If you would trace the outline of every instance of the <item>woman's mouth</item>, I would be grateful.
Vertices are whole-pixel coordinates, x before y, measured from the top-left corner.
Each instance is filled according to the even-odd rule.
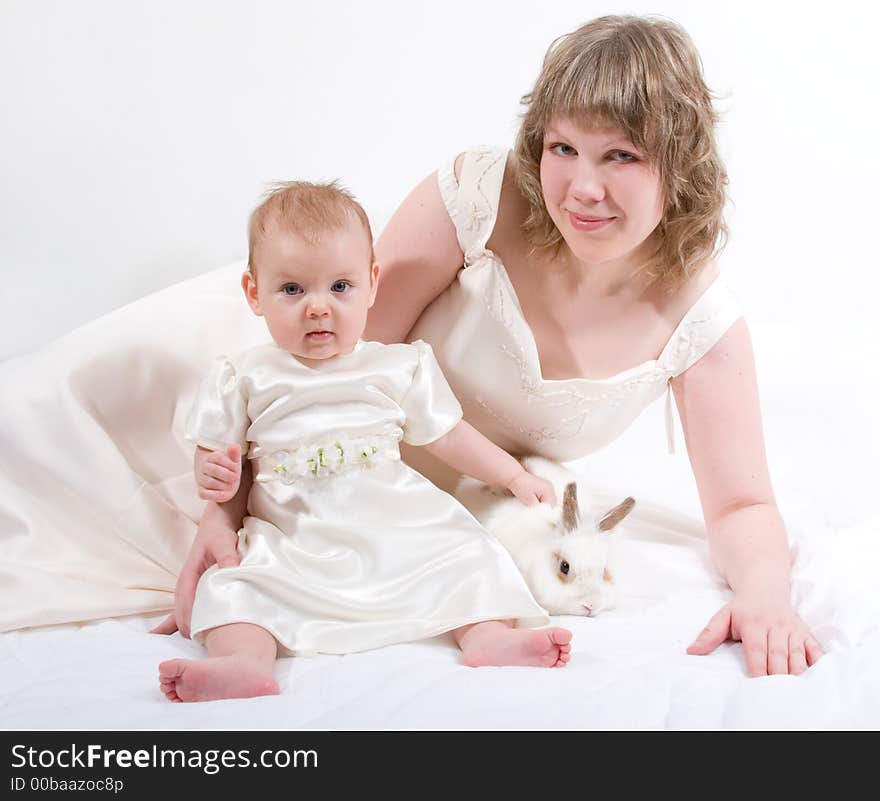
[[[582,216],[569,211],[568,213],[571,226],[576,230],[590,232],[599,230],[609,225],[615,221],[617,217]]]

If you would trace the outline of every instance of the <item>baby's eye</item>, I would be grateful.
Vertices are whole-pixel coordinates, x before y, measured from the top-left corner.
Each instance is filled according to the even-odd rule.
[[[291,295],[296,295],[302,293],[302,289],[300,285],[293,283],[283,285],[281,290],[284,294]]]
[[[611,151],[609,155],[612,160],[622,163],[630,163],[637,160],[637,158],[634,154],[621,150]]]
[[[562,559],[559,566],[559,570],[563,575],[567,575],[570,570],[570,566],[568,562]]]
[[[334,283],[331,287],[331,291],[337,293],[342,293],[346,291],[351,285],[348,281],[341,280]]]
[[[563,156],[576,155],[576,150],[568,144],[560,143],[555,143],[550,146],[549,150],[557,155]]]

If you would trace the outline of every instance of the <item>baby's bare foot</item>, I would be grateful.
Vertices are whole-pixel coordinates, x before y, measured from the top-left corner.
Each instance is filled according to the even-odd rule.
[[[280,693],[279,687],[272,675],[253,662],[232,655],[201,660],[171,659],[159,664],[160,689],[169,701],[188,702],[235,698],[246,698]]]
[[[462,650],[462,662],[471,667],[512,665],[553,667],[564,667],[570,658],[572,633],[566,629],[557,627],[537,630],[531,630],[494,627],[471,638]]]

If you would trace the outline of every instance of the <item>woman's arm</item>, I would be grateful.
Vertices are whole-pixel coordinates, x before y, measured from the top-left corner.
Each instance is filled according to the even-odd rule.
[[[170,634],[179,629],[183,636],[190,637],[191,612],[198,582],[205,570],[215,564],[221,567],[237,566],[240,562],[237,550],[237,535],[247,511],[247,501],[252,482],[252,471],[249,460],[245,460],[241,470],[241,477],[237,492],[228,502],[220,504],[212,502],[207,504],[199,524],[197,533],[177,581],[175,589],[175,611],[153,629],[153,633]]]
[[[711,350],[672,383],[704,515],[712,560],[733,591],[734,600],[717,613],[689,649],[689,653],[708,653],[729,637],[742,640],[749,676],[802,672],[819,658],[822,650],[790,606],[790,554],[785,529],[773,495],[766,459],[754,359],[747,325],[740,319]]]
[[[437,174],[433,173],[416,186],[389,221],[375,245],[375,256],[380,269],[380,282],[376,301],[369,314],[364,338],[385,343],[403,342],[422,312],[454,279],[464,260],[452,222],[447,211],[437,183]],[[456,159],[456,177],[458,179],[462,157]]]

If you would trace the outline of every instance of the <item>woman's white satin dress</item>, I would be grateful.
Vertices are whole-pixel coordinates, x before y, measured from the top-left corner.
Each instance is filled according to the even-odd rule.
[[[469,623],[492,619],[517,619],[520,625],[540,625],[548,622],[503,546],[489,536],[460,504],[399,459],[398,441],[421,446],[442,437],[460,421],[462,412],[429,347],[424,342],[392,345],[360,341],[353,352],[309,368],[273,344],[254,347],[233,359],[219,358],[202,384],[187,424],[187,438],[212,450],[238,442],[253,463],[255,477],[239,539],[240,567],[207,570],[199,583],[192,615],[192,636],[202,638],[208,629],[235,622],[254,623],[272,632],[284,653],[347,653],[433,636]]]

